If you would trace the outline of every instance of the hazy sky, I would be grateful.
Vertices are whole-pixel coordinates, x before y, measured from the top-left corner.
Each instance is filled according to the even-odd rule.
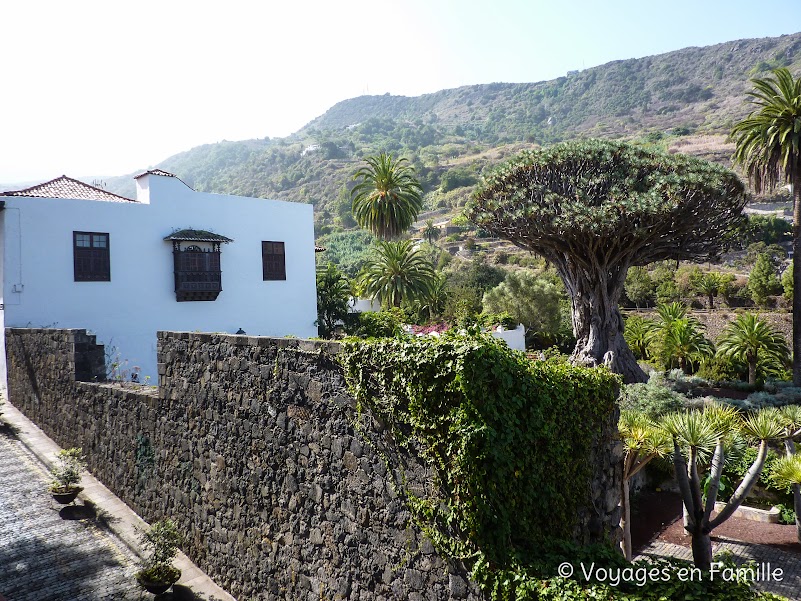
[[[289,135],[339,101],[364,94],[417,95],[468,84],[542,81],[607,62],[744,38],[774,36],[801,31],[801,0],[674,0],[670,2],[565,0],[407,0],[403,2],[375,0],[195,1],[172,0],[121,2],[110,0],[3,0],[0,4],[0,182],[43,181],[65,173],[74,177],[123,174],[152,165],[178,152],[209,142]]]

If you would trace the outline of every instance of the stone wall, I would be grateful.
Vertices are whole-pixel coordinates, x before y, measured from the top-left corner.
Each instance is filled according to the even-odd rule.
[[[334,343],[197,333],[158,333],[159,389],[80,382],[75,378],[76,352],[94,341],[80,330],[6,330],[10,400],[62,446],[83,446],[92,473],[149,522],[169,515],[177,522],[186,539],[185,552],[225,588],[240,599],[360,599],[480,599],[461,565],[443,560],[414,525],[398,492],[404,489],[421,490],[431,485],[431,476],[414,456],[398,454],[380,425],[365,414],[357,414],[334,356],[340,348]],[[593,505],[580,513],[579,541],[618,538],[620,465],[619,445],[611,444],[614,422],[599,441],[592,459],[599,475],[592,485]]]

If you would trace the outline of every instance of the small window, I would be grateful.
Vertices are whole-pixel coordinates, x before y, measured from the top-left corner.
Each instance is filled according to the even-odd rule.
[[[73,232],[74,246],[73,250],[74,260],[74,281],[110,281],[109,233]]]
[[[263,281],[274,280],[286,280],[285,251],[284,242],[266,241],[262,241],[263,277]]]

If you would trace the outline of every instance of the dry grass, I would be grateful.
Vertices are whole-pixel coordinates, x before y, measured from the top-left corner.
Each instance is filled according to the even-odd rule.
[[[735,146],[733,142],[728,141],[727,136],[721,135],[699,135],[683,137],[670,144],[668,148],[668,152],[673,153],[679,152],[684,154],[693,155],[704,155],[724,153],[729,154],[733,154]]]

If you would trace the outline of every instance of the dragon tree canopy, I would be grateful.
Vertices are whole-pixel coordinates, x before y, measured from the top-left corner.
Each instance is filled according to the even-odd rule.
[[[729,245],[743,218],[742,210],[746,200],[743,184],[731,170],[693,157],[665,153],[618,141],[587,140],[562,143],[538,150],[525,151],[498,168],[482,182],[467,209],[467,217],[478,226],[538,254],[554,265],[572,299],[574,333],[578,341],[572,360],[587,365],[607,364],[627,381],[643,381],[645,376],[622,338],[623,323],[617,308],[628,268],[666,259],[698,261],[715,260]]]

